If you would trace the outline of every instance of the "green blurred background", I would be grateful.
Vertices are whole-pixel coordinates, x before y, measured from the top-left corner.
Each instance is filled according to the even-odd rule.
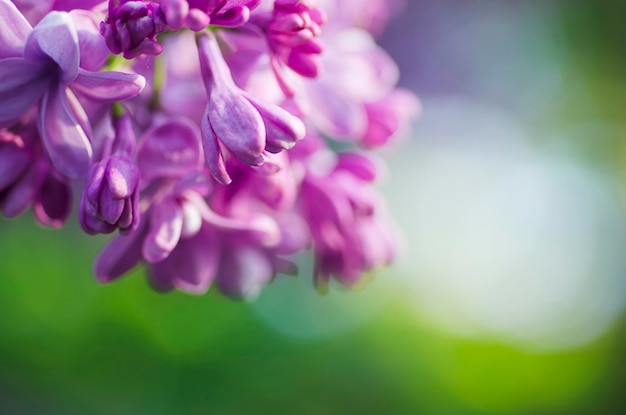
[[[424,115],[402,153],[394,155],[389,180],[381,185],[406,236],[405,254],[394,269],[380,271],[363,291],[349,294],[337,289],[327,296],[318,296],[311,287],[308,258],[303,258],[300,278],[280,277],[253,302],[233,302],[214,292],[200,298],[178,293],[163,295],[149,291],[140,269],[115,284],[100,287],[91,276],[91,261],[107,239],[87,237],[74,222],[59,232],[39,228],[29,215],[0,223],[0,414],[206,414],[287,413],[310,414],[623,414],[626,382],[626,333],[625,306],[626,235],[624,201],[626,154],[626,2],[582,1],[409,0],[406,12],[395,20],[379,40],[398,62],[403,72],[402,85],[414,89],[423,100]],[[507,190],[480,200],[485,224],[496,224],[497,231],[456,226],[474,218],[466,209],[481,205],[457,199],[464,189],[482,195],[493,186]],[[529,186],[508,186],[496,176],[518,162],[524,152],[523,166],[542,166]],[[550,206],[527,218],[527,193],[547,185]],[[418,202],[435,198],[448,207],[448,214],[430,219],[437,206]],[[480,193],[464,181],[468,172],[483,178]],[[522,205],[517,216],[492,216],[496,213]],[[521,265],[517,262],[517,247],[530,249]],[[458,131],[462,138],[442,140]],[[572,224],[585,224],[570,235]],[[581,289],[569,293],[573,280]],[[521,283],[530,281],[535,284],[530,291]],[[479,274],[464,274],[473,265]],[[440,168],[448,162],[459,170]],[[504,296],[512,286],[516,296]]]

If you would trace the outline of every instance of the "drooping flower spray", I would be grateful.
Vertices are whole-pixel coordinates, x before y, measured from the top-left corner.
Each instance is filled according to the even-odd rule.
[[[232,298],[250,298],[279,273],[296,274],[293,256],[310,249],[315,257],[314,282],[323,291],[332,278],[351,288],[368,272],[391,262],[397,249],[383,200],[374,187],[383,163],[374,151],[393,142],[420,110],[417,99],[409,92],[396,88],[399,73],[393,61],[377,46],[372,33],[380,30],[390,12],[384,0],[276,0],[44,1],[38,2],[0,0],[0,212],[11,218],[31,207],[39,224],[60,228],[70,215],[73,189],[82,189],[77,217],[87,234],[116,234],[95,259],[94,271],[99,282],[112,282],[139,264],[144,264],[150,284],[159,291],[180,290],[201,295],[213,285]]]

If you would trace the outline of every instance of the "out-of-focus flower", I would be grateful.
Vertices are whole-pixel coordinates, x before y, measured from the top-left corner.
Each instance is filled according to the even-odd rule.
[[[332,276],[347,286],[353,286],[359,282],[365,273],[392,261],[396,250],[388,221],[384,214],[382,197],[370,186],[378,174],[375,162],[361,153],[343,153],[336,155],[325,150],[316,150],[300,160],[306,167],[307,171],[302,184],[299,206],[309,226],[315,251],[316,267],[315,277],[318,288],[324,290]]]
[[[168,25],[175,30],[182,28],[188,28],[194,31],[200,31],[208,26],[209,24],[218,26],[229,27],[236,27],[241,26],[247,22],[250,16],[250,11],[257,7],[261,0],[161,0],[160,3],[165,14]]]
[[[19,215],[32,205],[36,220],[43,225],[54,227],[61,227],[71,213],[72,192],[68,182],[53,171],[41,148],[37,131],[35,126],[28,116],[24,121],[15,124],[11,129],[0,129],[0,210],[6,217],[14,217]]]

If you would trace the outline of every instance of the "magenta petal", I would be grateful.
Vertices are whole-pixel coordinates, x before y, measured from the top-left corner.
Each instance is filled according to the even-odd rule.
[[[82,95],[94,101],[102,103],[121,101],[135,97],[142,91],[145,86],[146,82],[145,78],[139,75],[119,72],[93,72],[80,69],[76,79],[71,83],[71,87]]]
[[[34,213],[37,221],[43,225],[59,228],[65,223],[71,211],[72,203],[72,192],[70,186],[65,182],[57,178],[52,174],[48,174],[42,184],[41,188],[33,206]]]
[[[46,88],[48,77],[44,76],[45,68],[27,62],[21,58],[9,58],[0,60],[0,124],[10,123],[16,120],[24,114],[42,95]]]
[[[27,61],[35,63],[46,63],[51,59],[58,65],[61,70],[61,79],[65,82],[70,82],[74,80],[78,74],[80,61],[80,53],[78,35],[74,24],[69,14],[65,12],[52,11],[45,16],[33,29],[28,38],[24,46],[24,57]]]
[[[38,125],[41,137],[50,158],[55,169],[66,177],[73,179],[84,177],[88,171],[91,162],[92,152],[92,147],[83,129],[72,112],[63,86],[55,85],[43,96],[38,119]]]
[[[139,144],[138,157],[138,164],[144,179],[149,180],[160,177],[182,177],[188,173],[199,169],[202,164],[200,137],[200,132],[195,124],[183,117],[171,119],[163,124],[146,131]]]
[[[7,0],[0,0],[0,59],[11,57],[21,57],[24,44],[28,36],[32,29],[30,25],[22,14],[12,2]]]
[[[151,263],[156,263],[165,259],[174,249],[179,242],[182,230],[183,220],[183,214],[179,205],[174,200],[166,199],[158,204],[153,206],[150,212],[150,230],[144,241],[142,249],[143,256],[145,260]]]
[[[336,168],[338,170],[346,170],[355,176],[365,181],[371,182],[376,179],[378,172],[378,164],[373,160],[371,156],[369,157],[362,154],[351,152],[339,153]]]
[[[132,269],[135,265],[141,261],[141,243],[146,231],[145,227],[141,227],[129,235],[119,236],[110,241],[97,257],[94,266],[94,271],[99,282],[106,283],[116,279]]]

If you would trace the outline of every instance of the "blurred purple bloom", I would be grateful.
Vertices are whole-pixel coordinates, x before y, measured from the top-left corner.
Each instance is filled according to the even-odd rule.
[[[0,129],[0,210],[6,217],[14,217],[19,215],[32,205],[36,219],[43,225],[54,227],[61,227],[71,213],[72,193],[69,184],[52,170],[40,147],[38,134],[33,122],[20,123],[15,124],[11,129]]]
[[[109,0],[108,15],[105,21],[101,23],[100,30],[110,50],[115,54],[123,53],[125,59],[131,59],[141,54],[156,55],[160,54],[164,48],[156,41],[156,36],[167,29],[164,15],[159,4],[150,2],[127,0]]]
[[[249,20],[251,10],[258,6],[261,0],[161,0],[160,3],[166,17],[167,23],[171,28],[175,30],[183,28],[188,28],[194,31],[199,31],[205,29],[209,24],[213,25],[227,27],[236,27],[241,26]]]
[[[365,103],[365,107],[368,121],[368,125],[365,134],[359,143],[368,148],[376,148],[386,145],[395,137],[405,135],[409,123],[418,116],[421,110],[420,104],[416,97],[409,91],[402,89],[394,89],[389,95],[378,101]]]
[[[303,182],[300,204],[304,216],[309,224],[314,246],[316,262],[316,282],[323,291],[332,275],[346,286],[353,286],[361,280],[363,274],[377,267],[390,263],[395,254],[395,245],[386,219],[382,214],[382,199],[373,189],[370,184],[377,176],[377,166],[370,158],[358,153],[342,153],[337,156],[324,151],[311,153],[305,163],[310,166]],[[320,164],[325,166],[324,170],[314,166]]]

